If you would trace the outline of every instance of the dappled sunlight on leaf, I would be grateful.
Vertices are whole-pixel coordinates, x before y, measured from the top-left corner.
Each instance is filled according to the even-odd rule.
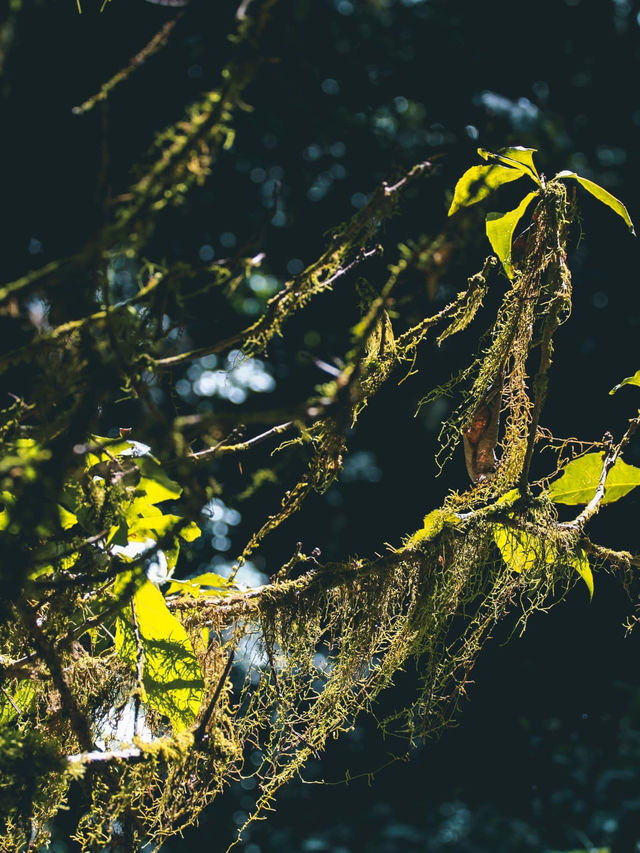
[[[143,683],[146,694],[146,700],[150,706],[170,719],[174,730],[181,731],[193,723],[199,710],[204,688],[203,674],[186,631],[178,619],[170,613],[162,595],[154,585],[147,580],[136,593],[133,599],[143,653]],[[116,647],[119,655],[135,668],[138,653],[132,620],[125,609],[116,622]]]

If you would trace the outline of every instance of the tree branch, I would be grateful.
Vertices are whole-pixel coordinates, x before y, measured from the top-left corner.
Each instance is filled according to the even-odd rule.
[[[265,441],[274,436],[285,432],[295,425],[295,421],[289,421],[278,425],[246,441],[233,444],[227,444],[220,442],[214,446],[200,451],[188,454],[190,459],[198,460],[213,456],[225,455],[233,453],[245,451]]]
[[[598,513],[603,499],[606,493],[606,484],[608,475],[618,459],[622,451],[628,443],[640,424],[640,416],[629,420],[629,426],[618,445],[609,447],[604,456],[602,468],[598,484],[594,496],[581,513],[571,521],[562,523],[560,527],[581,532],[594,515]]]

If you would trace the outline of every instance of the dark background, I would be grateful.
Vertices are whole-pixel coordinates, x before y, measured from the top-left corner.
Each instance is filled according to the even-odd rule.
[[[379,182],[437,154],[438,173],[408,193],[399,216],[384,227],[385,256],[361,272],[380,287],[398,242],[446,228],[447,194],[462,171],[477,162],[475,148],[520,144],[539,148],[538,168],[549,175],[568,167],[603,184],[624,201],[637,222],[640,133],[638,4],[624,0],[540,0],[535,4],[452,2],[441,0],[280,0],[263,40],[266,62],[245,96],[253,111],[236,115],[236,142],[184,206],[163,216],[144,256],[169,263],[225,256],[231,239],[267,253],[266,270],[279,282],[321,253],[327,230],[349,217]],[[617,853],[640,850],[640,692],[637,673],[638,635],[625,638],[623,623],[635,607],[617,579],[600,572],[592,604],[581,584],[550,613],[534,617],[525,635],[506,644],[514,625],[504,625],[483,655],[456,728],[371,777],[366,775],[407,751],[403,741],[382,741],[373,718],[363,719],[304,773],[305,780],[354,781],[329,786],[293,784],[281,792],[276,813],[244,834],[246,853],[282,850],[336,853],[416,851],[539,851],[610,847]],[[107,140],[109,193],[124,192],[156,131],[181,116],[185,105],[216,83],[229,54],[235,3],[192,0],[165,49],[114,91],[107,110],[74,116],[72,110],[126,63],[175,12],[137,0],[113,0],[101,15],[94,0],[78,15],[74,3],[29,1],[18,17],[1,84],[0,171],[4,213],[1,232],[3,281],[80,248],[104,213],[96,198],[101,150]],[[323,497],[311,497],[304,513],[275,534],[254,563],[269,574],[300,540],[330,560],[354,553],[370,555],[414,529],[450,488],[465,488],[466,473],[459,453],[441,478],[435,480],[435,437],[447,406],[438,402],[414,417],[418,399],[469,357],[490,312],[466,335],[425,349],[418,362],[419,374],[398,387],[393,383],[373,402],[350,439],[351,459],[340,482]],[[558,335],[551,391],[542,422],[557,435],[599,439],[607,428],[619,436],[639,403],[633,387],[608,397],[609,388],[639,368],[640,297],[637,276],[637,245],[612,212],[581,194],[582,226],[574,229],[570,260],[576,289],[573,316]],[[340,357],[354,310],[353,287],[319,299],[313,311],[296,318],[269,352],[266,367],[277,380],[271,401],[302,400],[323,377],[304,352],[329,360]],[[254,801],[250,783],[237,784],[203,817],[200,829],[164,845],[167,852],[226,849]],[[184,572],[231,558],[278,498],[267,489],[251,502],[235,501],[243,486],[231,478],[226,504],[240,511],[243,520],[228,533],[232,543],[213,556],[207,539],[187,557]],[[478,269],[487,251],[479,218],[432,295],[420,281],[426,311],[437,310]],[[604,509],[590,530],[597,542],[638,552],[638,499],[634,492],[619,505]],[[104,413],[105,430],[128,422],[143,441],[147,425],[139,411],[126,404]],[[211,306],[202,303],[187,317],[189,337],[196,344],[211,341]],[[379,716],[411,695],[416,673],[408,672],[380,703]],[[201,400],[168,394],[156,393],[168,412],[196,410]],[[25,328],[3,320],[3,345],[19,343]],[[71,851],[62,821],[53,850]],[[52,309],[64,314],[72,297],[62,289]],[[640,465],[640,444],[636,439],[625,458]],[[505,189],[503,211],[520,189]]]

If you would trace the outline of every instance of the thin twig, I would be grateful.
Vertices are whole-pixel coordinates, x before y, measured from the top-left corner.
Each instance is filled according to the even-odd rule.
[[[94,535],[85,539],[76,546],[70,548],[53,556],[49,556],[38,558],[32,561],[32,565],[36,566],[42,564],[48,564],[54,561],[63,559],[81,551],[87,547],[95,544],[105,537],[108,533],[110,529],[107,528]]]
[[[236,344],[243,342],[263,340],[265,336],[271,337],[276,329],[274,322],[279,313],[286,317],[288,310],[296,310],[317,293],[330,287],[331,282],[344,275],[347,270],[378,252],[377,246],[374,250],[360,250],[348,264],[340,262],[354,244],[362,246],[368,242],[377,229],[379,222],[392,213],[395,207],[396,197],[406,185],[432,168],[432,164],[428,160],[416,165],[393,186],[383,182],[373,194],[364,207],[359,210],[339,233],[334,234],[327,250],[301,273],[290,280],[270,300],[263,315],[251,325],[232,336],[209,346],[159,359],[146,358],[154,365],[161,367],[172,367],[203,356],[224,351]],[[326,279],[321,277],[332,266],[336,267]],[[296,307],[291,309],[293,303]]]
[[[325,285],[333,284],[337,280],[345,275],[365,260],[382,254],[382,248],[380,245],[376,245],[375,247],[369,250],[361,249],[354,259],[349,263],[339,269],[332,275],[322,282]]]
[[[0,691],[1,690],[5,698],[11,705],[18,715],[21,716],[22,712],[11,696],[8,692],[4,687],[0,687]]]
[[[592,517],[598,513],[602,501],[606,493],[606,484],[608,475],[618,459],[622,451],[628,443],[640,424],[640,416],[629,420],[629,426],[618,445],[610,447],[604,456],[600,478],[593,497],[581,513],[571,521],[562,523],[560,527],[581,532]]]
[[[224,670],[217,684],[213,694],[205,712],[200,722],[194,732],[194,740],[196,744],[201,743],[205,737],[207,728],[225,683],[230,673],[233,663],[235,653],[235,649],[232,649],[227,660]]]
[[[141,640],[134,600],[132,598],[131,603],[132,622],[136,646],[136,678],[137,682],[134,697],[134,737],[138,737],[139,734],[141,699],[144,689],[143,683],[144,669],[144,649]]]
[[[23,603],[20,608],[21,615],[25,626],[29,634],[30,640],[37,654],[42,657],[50,673],[55,687],[59,693],[62,704],[78,739],[80,746],[85,750],[90,750],[94,744],[87,719],[81,711],[75,696],[71,690],[65,676],[61,661],[58,655],[59,647],[48,640],[27,604]]]
[[[134,592],[140,576],[134,575],[125,587],[121,595],[116,599],[97,616],[88,618],[57,641],[53,650],[57,654],[88,631],[101,626],[102,624],[120,611],[126,601]],[[0,666],[0,673],[9,675],[40,656],[44,657],[40,648],[19,659]],[[127,564],[126,568],[131,569],[132,564]]]
[[[151,56],[165,46],[173,29],[183,12],[179,12],[173,19],[169,20],[129,62],[126,66],[116,73],[112,78],[102,85],[99,91],[79,105],[73,108],[72,112],[77,115],[87,112],[99,102],[105,100],[113,88],[128,78],[134,70],[139,67]]]
[[[397,347],[409,349],[417,346],[420,336],[427,330],[445,319],[457,310],[480,285],[484,284],[489,273],[496,266],[497,262],[493,256],[489,256],[485,261],[482,270],[468,279],[467,288],[457,294],[455,298],[436,314],[423,320],[396,338]]]
[[[546,399],[548,386],[548,374],[552,363],[553,347],[553,337],[561,323],[561,314],[565,303],[564,282],[560,292],[556,293],[549,309],[549,313],[544,323],[541,345],[539,368],[534,380],[534,403],[528,433],[526,453],[519,481],[519,487],[521,491],[526,490],[535,445],[538,438],[538,427],[540,415]]]
[[[289,421],[278,425],[246,441],[233,444],[225,444],[221,442],[212,447],[196,452],[189,454],[189,458],[198,460],[212,456],[223,455],[244,451],[267,440],[271,437],[284,432],[294,426],[295,421]]]

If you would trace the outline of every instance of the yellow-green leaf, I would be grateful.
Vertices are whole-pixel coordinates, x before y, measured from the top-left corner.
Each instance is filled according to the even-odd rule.
[[[520,498],[520,490],[516,488],[517,489],[511,489],[496,500],[496,505],[508,505],[513,503]]]
[[[556,556],[555,549],[547,544],[542,542],[541,538],[529,532],[500,524],[493,524],[493,537],[505,563],[511,569],[519,573],[533,569],[542,558],[548,564],[554,563]]]
[[[143,654],[143,684],[148,704],[158,712],[168,717],[175,731],[182,731],[193,723],[199,711],[204,689],[204,677],[190,640],[182,624],[169,612],[161,592],[147,580],[134,595],[133,600]],[[129,610],[125,608],[117,620],[115,640],[118,654],[135,669],[138,656],[135,634]]]
[[[37,694],[35,684],[28,680],[18,681],[14,688],[5,690],[7,691],[0,694],[0,724],[6,724],[18,716],[18,712],[23,713],[27,713],[31,711],[35,704]]]
[[[176,488],[171,488],[156,479],[142,477],[136,487],[136,492],[140,492],[145,495],[149,503],[154,504],[173,499],[177,499],[181,493],[181,489],[178,485]]]
[[[502,263],[509,278],[513,278],[514,270],[511,261],[511,254],[513,234],[516,227],[532,200],[538,195],[538,190],[528,194],[523,198],[518,207],[506,213],[488,213],[486,220],[486,233],[494,251]]]
[[[454,214],[458,209],[472,205],[480,201],[501,185],[521,178],[525,174],[521,169],[507,167],[500,165],[489,165],[487,166],[475,166],[467,170],[457,182],[454,192],[454,197],[448,215]]]
[[[493,525],[493,537],[496,544],[506,565],[514,571],[521,573],[532,569],[543,560],[548,565],[559,562],[561,557],[555,544],[530,532],[497,523]],[[587,556],[583,549],[579,549],[568,557],[568,563],[580,576],[584,581],[592,599],[594,588],[593,577]]]
[[[157,515],[141,517],[134,520],[129,520],[128,535],[130,540],[140,541],[150,537],[155,539],[170,532],[175,528],[178,535],[189,543],[201,535],[201,531],[197,524],[192,521],[187,523],[178,530],[178,526],[182,520],[180,516],[172,514]]]
[[[7,491],[0,491],[0,505],[2,506],[2,510],[0,510],[0,530],[4,530],[9,524],[10,518],[6,507],[15,504],[15,496]]]
[[[593,599],[594,585],[593,574],[586,554],[583,549],[579,549],[576,553],[572,555],[569,561],[570,565],[574,568],[584,581],[589,591],[590,598]]]
[[[500,149],[494,153],[482,148],[478,148],[478,154],[484,159],[490,162],[493,159],[497,159],[506,165],[525,170],[540,186],[542,184],[538,173],[533,161],[533,154],[537,152],[537,149],[523,147],[521,146],[515,146]]]
[[[77,516],[74,513],[70,512],[60,505],[58,505],[58,509],[60,521],[61,526],[63,530],[69,529],[75,526],[78,522]]]
[[[191,542],[200,537],[201,533],[201,529],[199,527],[195,522],[191,521],[180,529],[179,535],[187,542]]]
[[[136,496],[144,496],[150,504],[154,504],[171,499],[176,499],[180,497],[182,490],[178,483],[170,479],[159,464],[151,456],[142,456],[133,460],[141,472],[142,476],[136,487]]]
[[[112,438],[95,435],[91,435],[91,441],[100,447],[94,449],[100,453],[102,448],[109,453],[111,457],[130,452],[132,444],[128,441],[120,438]],[[110,458],[107,454],[102,453],[102,458]]]
[[[601,476],[604,453],[590,453],[573,460],[564,468],[561,476],[550,485],[549,496],[554,502],[571,505],[586,504],[593,498]],[[612,503],[625,495],[640,484],[640,468],[626,464],[622,459],[618,459],[608,474],[605,493],[602,503]]]
[[[610,390],[609,394],[612,395],[618,390],[625,385],[631,385],[640,386],[640,369],[632,376],[624,379]]]
[[[635,236],[635,232],[633,224],[626,207],[621,201],[596,183],[580,176],[575,173],[568,170],[564,170],[557,174],[554,179],[563,178],[572,178],[576,180],[590,193],[604,204],[608,206],[621,217],[626,224],[633,235]]]
[[[440,509],[436,509],[426,515],[423,521],[423,527],[417,531],[406,541],[405,546],[410,548],[417,547],[420,543],[427,542],[433,539],[442,531],[443,527],[447,524],[455,526],[459,521],[458,517],[454,513]]]
[[[126,512],[126,516],[128,520],[135,519],[139,516],[147,517],[154,516],[160,516],[163,514],[161,509],[156,506],[143,497],[135,497],[129,505]]]
[[[166,595],[178,594],[189,595],[193,597],[204,596],[208,597],[230,595],[228,594],[238,590],[229,580],[215,573],[208,572],[189,579],[182,581],[173,580],[166,593]]]

